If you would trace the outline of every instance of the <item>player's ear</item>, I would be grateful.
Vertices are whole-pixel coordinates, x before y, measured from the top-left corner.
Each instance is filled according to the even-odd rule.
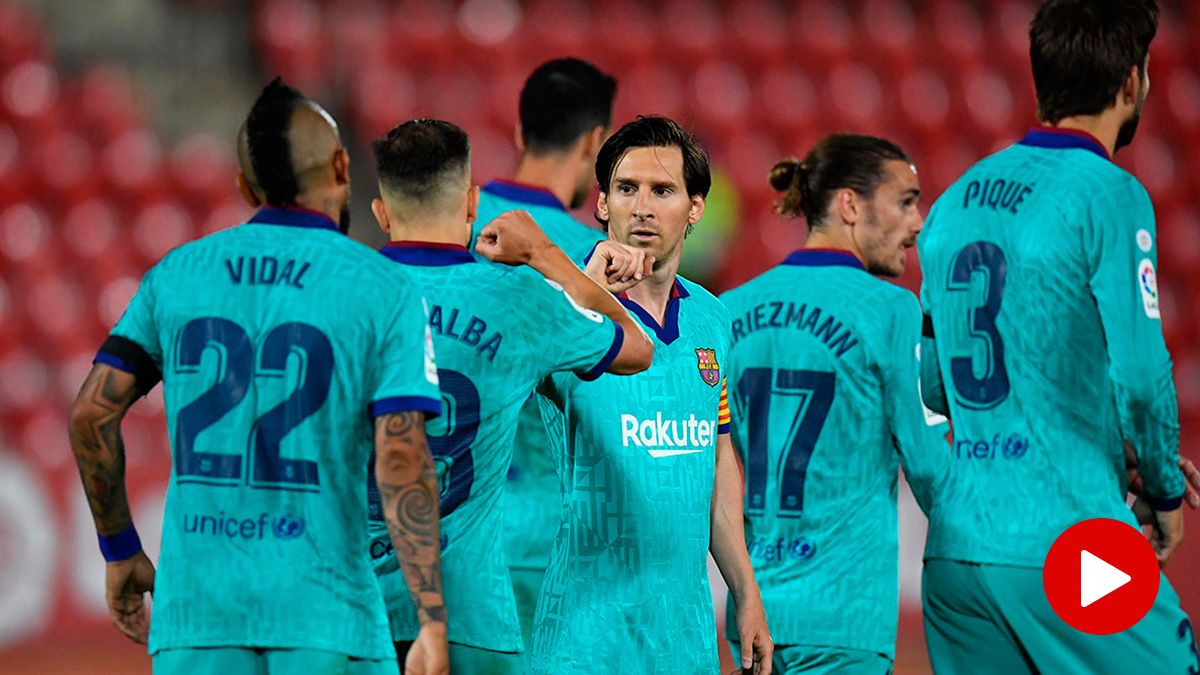
[[[1143,76],[1140,68],[1136,66],[1132,66],[1118,94],[1117,104],[1131,107],[1136,105],[1140,97]]]
[[[691,198],[691,206],[689,210],[688,225],[695,225],[702,219],[705,207],[705,198],[700,195],[693,195]]]
[[[525,151],[525,144],[523,136],[523,128],[519,119],[514,126],[514,144],[519,154],[523,154]]]
[[[605,221],[610,220],[607,198],[607,194],[602,191],[599,194],[597,204],[597,213],[598,217]]]
[[[350,159],[348,153],[345,148],[339,148],[335,153],[332,164],[334,171],[336,181],[338,185],[347,185],[350,179],[349,168]]]
[[[390,222],[387,215],[386,208],[381,198],[374,198],[371,203],[371,209],[377,223],[382,231],[386,234],[390,235]]]
[[[252,208],[259,208],[263,205],[263,201],[254,190],[243,172],[239,172],[236,178],[237,187],[239,194],[245,203]]]
[[[477,215],[480,190],[479,186],[475,185],[470,186],[467,196],[467,207],[466,220],[468,224],[473,224],[476,219]]]
[[[860,207],[858,194],[853,190],[848,188],[844,188],[836,191],[833,201],[833,209],[842,222],[848,224],[854,224],[858,222]]]
[[[596,126],[589,132],[584,135],[582,139],[582,154],[586,157],[590,158],[593,164],[597,155],[605,140],[607,133],[607,129],[602,126]]]

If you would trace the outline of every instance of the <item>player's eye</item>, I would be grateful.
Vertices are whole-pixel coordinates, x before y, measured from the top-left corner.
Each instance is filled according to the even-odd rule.
[[[671,189],[667,187],[659,187],[654,189],[654,194],[660,197],[664,197],[671,194]]]
[[[633,185],[625,183],[618,186],[618,192],[625,194],[632,194],[636,191]]]

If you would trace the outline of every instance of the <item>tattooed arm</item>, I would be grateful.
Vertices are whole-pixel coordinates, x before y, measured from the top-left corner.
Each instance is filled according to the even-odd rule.
[[[424,425],[424,412],[406,411],[379,416],[376,420],[376,478],[388,531],[421,623],[420,633],[409,652],[405,672],[432,675],[448,672],[446,633],[447,614],[443,599],[440,562],[439,491],[436,470],[427,446]]]
[[[142,394],[134,375],[103,364],[96,364],[78,394],[71,411],[69,437],[107,564],[106,575],[106,597],[112,621],[121,632],[134,641],[145,644],[148,636],[149,618],[143,594],[153,590],[154,567],[142,551],[132,524],[125,483],[125,456],[120,424],[129,407]]]

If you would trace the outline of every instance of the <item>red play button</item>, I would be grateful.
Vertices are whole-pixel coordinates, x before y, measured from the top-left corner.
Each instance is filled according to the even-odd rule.
[[[1125,630],[1140,621],[1153,605],[1159,589],[1160,575],[1157,559],[1151,545],[1140,531],[1118,520],[1099,518],[1081,522],[1066,530],[1053,544],[1044,562],[1043,579],[1045,592],[1051,606],[1061,619],[1076,629],[1091,634],[1109,634]]]

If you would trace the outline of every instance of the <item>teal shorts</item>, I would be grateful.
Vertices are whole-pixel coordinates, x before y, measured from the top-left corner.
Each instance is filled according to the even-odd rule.
[[[859,650],[813,645],[780,645],[776,644],[774,650],[772,661],[772,675],[785,675],[799,673],[811,673],[815,675],[889,675],[893,668],[893,660],[882,654]],[[730,641],[730,646],[733,653],[734,663],[740,665],[741,652],[739,642]]]
[[[388,675],[400,675],[395,660],[359,659],[328,651],[301,649],[267,649],[224,647],[216,648],[165,649],[152,656],[153,675]]]
[[[523,654],[519,653],[499,652],[450,642],[449,646],[449,658],[450,672],[454,674],[503,675],[520,675],[525,671],[524,666]],[[400,671],[403,672],[407,653],[413,642],[396,642],[396,649],[399,656]]]
[[[1041,568],[986,565],[936,559],[925,561],[922,585],[925,633],[932,666],[939,675],[973,674],[1070,673],[1200,674],[1200,664],[1191,625],[1173,588],[1163,576],[1155,604],[1141,621],[1124,632],[1107,635],[1091,635],[1072,628],[1055,614],[1044,594]]]
[[[542,568],[522,568],[510,567],[510,571],[526,656],[532,649],[533,622],[542,585],[546,570]]]

